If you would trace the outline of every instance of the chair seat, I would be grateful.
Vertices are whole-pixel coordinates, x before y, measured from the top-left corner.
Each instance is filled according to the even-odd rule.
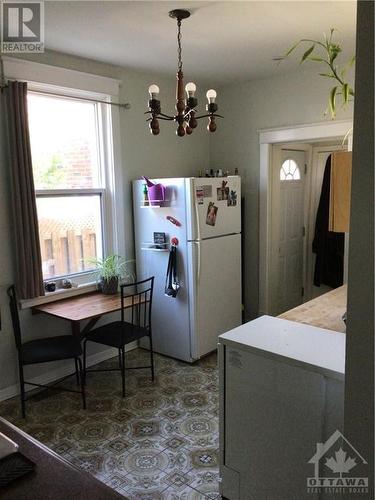
[[[119,348],[129,343],[139,339],[145,336],[149,336],[149,329],[141,327],[125,322],[118,321],[116,322],[112,322],[92,330],[85,336],[86,340],[109,346]]]
[[[59,336],[33,340],[22,344],[21,350],[22,362],[24,364],[31,364],[54,361],[78,357],[83,353],[79,339],[71,335],[65,335],[63,336]]]

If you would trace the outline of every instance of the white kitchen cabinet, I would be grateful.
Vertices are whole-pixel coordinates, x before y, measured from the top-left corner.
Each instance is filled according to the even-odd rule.
[[[312,473],[313,466],[307,463],[316,451],[316,443],[323,442],[337,429],[342,430],[343,417],[345,334],[268,316],[264,316],[219,336],[220,408],[220,471],[222,496],[231,500],[291,500],[316,499],[321,497],[307,492],[306,481]]]

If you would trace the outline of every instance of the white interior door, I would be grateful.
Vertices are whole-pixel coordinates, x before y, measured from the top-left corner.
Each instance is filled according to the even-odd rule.
[[[274,188],[272,202],[274,225],[274,241],[277,245],[274,252],[275,266],[275,309],[274,313],[279,314],[302,303],[303,299],[303,281],[304,237],[305,233],[304,224],[304,213],[305,202],[304,198],[305,184],[305,151],[288,150],[280,148],[274,164],[273,181]]]

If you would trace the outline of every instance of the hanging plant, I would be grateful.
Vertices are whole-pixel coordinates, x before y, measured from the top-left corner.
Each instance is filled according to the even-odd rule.
[[[338,64],[337,59],[338,55],[343,51],[339,44],[333,41],[334,33],[338,30],[331,28],[329,37],[324,33],[324,41],[309,39],[301,39],[289,48],[284,55],[273,59],[280,62],[289,57],[298,47],[303,46],[307,47],[301,58],[300,64],[310,61],[324,65],[325,71],[318,74],[322,77],[334,80],[334,84],[329,93],[328,107],[325,113],[330,112],[332,119],[336,118],[337,101],[341,99],[342,107],[346,106],[354,97],[354,90],[347,80],[347,73],[353,65],[355,61],[354,54],[351,59],[344,64]]]

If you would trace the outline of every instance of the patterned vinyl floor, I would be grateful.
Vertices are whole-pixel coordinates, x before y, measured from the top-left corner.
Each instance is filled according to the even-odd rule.
[[[87,374],[87,410],[82,410],[80,394],[47,391],[38,395],[27,403],[27,419],[20,418],[19,398],[0,402],[0,415],[27,432],[79,467],[86,470],[130,499],[154,500],[165,499],[219,499],[218,484],[218,378],[215,354],[191,365],[158,355],[156,359],[156,381],[151,383],[149,370],[129,370],[126,375],[126,398],[121,398],[121,378],[119,372],[91,373]],[[148,352],[138,349],[125,354],[127,366],[148,364]],[[117,362],[117,357],[100,364],[101,368],[114,366]],[[76,379],[72,377],[63,383],[73,386]]]

